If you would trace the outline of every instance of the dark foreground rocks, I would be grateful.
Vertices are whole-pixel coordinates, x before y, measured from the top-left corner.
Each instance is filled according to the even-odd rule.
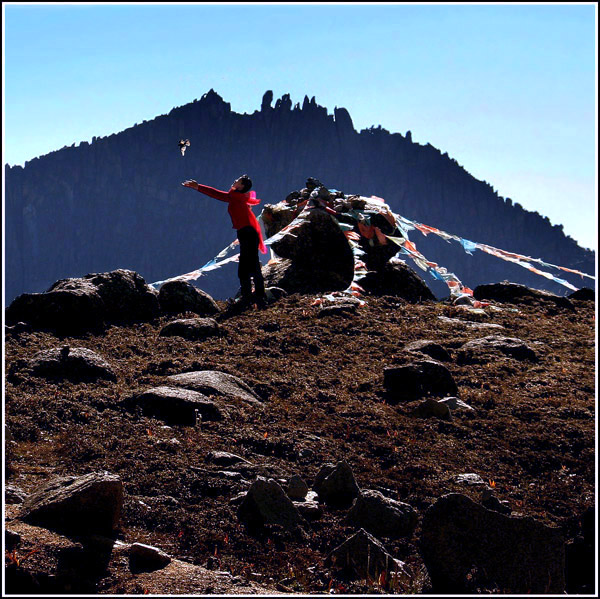
[[[392,366],[384,369],[384,385],[389,395],[390,402],[396,402],[400,400],[412,400],[420,398],[426,395],[455,395],[459,391],[454,379],[447,367],[433,360],[417,360],[412,363],[402,366]]]
[[[123,485],[118,476],[100,472],[77,477],[59,477],[51,481],[36,492],[28,496],[22,505],[20,516],[25,521],[61,531],[74,532],[78,534],[90,534],[94,533],[109,535],[116,529],[120,519],[123,502]]]
[[[548,527],[531,518],[511,517],[489,510],[461,494],[450,494],[444,496],[428,509],[423,518],[421,548],[434,591],[440,593],[463,593],[475,587],[503,593],[529,594],[544,593],[563,593],[565,589],[564,567],[565,563],[564,540],[558,529]]]
[[[44,293],[21,294],[6,309],[6,323],[25,322],[37,327],[66,332],[77,332],[96,329],[106,322],[126,322],[150,320],[158,316],[160,312],[157,292],[148,286],[139,274],[131,270],[120,269],[110,272],[89,274],[79,278],[62,279],[56,282]]]
[[[103,358],[87,348],[63,346],[64,347],[47,350],[36,353],[29,362],[31,373],[35,376],[57,379],[67,379],[74,382],[104,380],[113,381],[117,380],[115,372],[110,364]]]
[[[541,305],[548,304],[571,311],[575,310],[573,303],[568,298],[556,295],[549,292],[530,288],[524,285],[509,282],[505,282],[480,285],[473,290],[473,296],[478,300],[493,300],[499,302],[505,302],[514,304]]]
[[[219,313],[220,309],[214,300],[210,295],[194,286],[190,283],[185,281],[170,281],[163,284],[160,288],[158,297],[162,313],[172,313],[193,312],[201,316],[210,316]]]

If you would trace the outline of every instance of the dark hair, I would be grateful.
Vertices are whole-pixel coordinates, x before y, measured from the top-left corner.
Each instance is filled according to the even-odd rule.
[[[252,188],[252,181],[246,173],[239,178],[244,187],[243,186],[242,192],[244,193],[248,191]]]

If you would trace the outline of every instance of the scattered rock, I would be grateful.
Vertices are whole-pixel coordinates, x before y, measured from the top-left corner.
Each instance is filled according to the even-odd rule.
[[[469,486],[487,486],[487,484],[479,474],[473,473],[465,473],[456,476],[454,481],[460,484],[465,484]]]
[[[505,329],[502,325],[491,323],[484,323],[468,321],[456,318],[450,318],[443,316],[438,316],[438,320],[445,324],[450,325],[459,325],[464,326],[469,328],[492,329]]]
[[[259,527],[265,524],[278,524],[288,529],[292,529],[301,524],[303,520],[293,503],[275,480],[258,477],[256,481],[251,485],[238,509],[238,518],[251,527]]]
[[[319,501],[325,503],[330,506],[342,508],[350,506],[359,492],[359,488],[355,480],[352,470],[346,461],[343,460],[338,462],[331,470],[329,464],[324,465],[317,475],[313,488],[319,496]]]
[[[450,409],[447,403],[441,401],[437,401],[431,398],[425,398],[412,412],[412,414],[417,417],[424,418],[434,417],[450,421],[451,417]]]
[[[193,318],[191,319],[181,319],[170,322],[161,329],[159,335],[163,337],[168,336],[178,336],[193,341],[198,341],[220,334],[220,326],[213,318]]]
[[[510,357],[521,361],[526,360],[534,362],[537,361],[537,355],[533,349],[520,339],[493,335],[470,341],[462,345],[457,354],[457,364],[468,364],[485,363],[492,360],[500,354],[506,355]]]
[[[17,486],[12,484],[6,484],[4,494],[6,504],[19,504],[24,502],[27,496],[25,492]]]
[[[165,567],[171,562],[171,558],[164,551],[152,546],[140,543],[133,543],[130,548],[129,553],[129,561],[131,572],[150,571],[158,570]]]
[[[206,460],[217,465],[226,467],[237,464],[242,463],[246,464],[250,464],[249,461],[237,455],[230,453],[222,451],[213,451],[206,455]]]
[[[162,386],[145,391],[126,400],[126,404],[129,409],[139,406],[145,416],[159,419],[170,425],[180,425],[195,426],[197,422],[197,414],[204,420],[220,420],[224,418],[225,414],[214,401],[202,393],[187,389],[168,386]]]
[[[346,571],[349,575],[360,578],[365,578],[369,577],[373,580],[378,580],[380,574],[385,571],[389,577],[394,572],[398,574],[401,581],[406,582],[410,581],[410,575],[405,564],[399,560],[393,558],[379,541],[363,529],[361,529],[329,553],[324,564]]]
[[[407,344],[404,348],[405,351],[414,352],[419,352],[425,354],[438,361],[450,361],[451,357],[447,350],[441,345],[430,340],[420,340]]]
[[[398,538],[411,535],[417,524],[417,513],[410,505],[385,497],[381,492],[374,490],[361,490],[354,502],[347,518],[350,523],[365,530],[374,535],[392,538]]]
[[[441,403],[445,404],[449,407],[451,411],[465,410],[470,411],[474,411],[474,408],[456,397],[447,397],[438,401]]]
[[[73,382],[90,381],[101,379],[112,381],[116,381],[117,377],[113,369],[107,361],[96,353],[86,348],[64,346],[64,347],[41,351],[35,354],[29,362],[29,366],[33,375],[51,378],[67,379]]]
[[[303,501],[293,501],[294,505],[301,515],[307,520],[312,521],[320,519],[323,514],[323,508],[318,502],[318,497],[316,493],[312,491],[309,491]]]
[[[487,584],[496,586],[504,593],[563,593],[565,589],[564,568],[564,541],[558,529],[548,527],[533,519],[507,516],[487,509],[461,494],[450,494],[442,497],[425,512],[422,527],[421,552],[432,582],[434,593],[464,593],[474,586],[485,588]]]
[[[158,297],[161,311],[165,313],[174,313],[193,312],[201,316],[208,316],[216,314],[221,311],[214,299],[208,294],[186,281],[170,281],[163,284],[160,288]]]
[[[28,496],[21,508],[20,517],[27,522],[62,531],[71,531],[77,534],[111,534],[116,528],[120,518],[123,501],[123,485],[119,477],[105,472],[100,472],[79,476],[59,477],[51,481],[34,493]]]
[[[390,396],[390,400],[409,400],[418,399],[426,395],[439,395],[456,394],[459,390],[450,371],[443,365],[431,360],[421,360],[402,366],[384,368],[384,385]]]
[[[322,317],[334,315],[338,315],[355,314],[358,304],[358,302],[345,301],[341,301],[334,304],[322,306],[319,310],[317,314],[318,317]]]
[[[556,295],[549,292],[530,288],[523,285],[504,281],[506,282],[481,285],[477,286],[473,291],[473,297],[478,300],[491,300],[516,304],[524,304],[551,303],[559,307],[574,311],[573,303],[568,298]]]
[[[213,395],[231,401],[240,401],[252,404],[259,404],[261,403],[258,397],[255,393],[246,383],[236,376],[217,371],[204,370],[184,373],[167,377],[167,381],[173,385],[182,387],[202,393],[208,396]]]
[[[309,490],[307,485],[305,481],[298,475],[293,475],[288,482],[286,492],[289,498],[296,501],[303,501],[305,498]]]
[[[507,501],[501,501],[493,494],[493,490],[488,488],[484,488],[481,498],[481,504],[488,509],[500,513],[508,515],[512,514],[512,509]]]

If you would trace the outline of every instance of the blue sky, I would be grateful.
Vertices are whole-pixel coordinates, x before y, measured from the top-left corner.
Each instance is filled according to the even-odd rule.
[[[100,5],[4,3],[3,163],[18,164],[71,144],[114,133],[192,101],[213,88],[239,113],[255,111],[266,89],[272,89],[276,98],[288,92],[294,103],[313,96],[332,113],[335,106],[348,108],[357,130],[379,124],[393,132],[412,132],[413,142],[430,143],[455,159],[472,175],[491,184],[501,194],[549,218],[583,246],[597,249],[596,217],[597,71],[596,59],[597,11],[595,4],[468,5],[428,4],[236,4]]]

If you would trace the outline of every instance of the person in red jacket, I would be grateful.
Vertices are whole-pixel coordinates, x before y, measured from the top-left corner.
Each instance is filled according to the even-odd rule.
[[[228,212],[231,218],[233,228],[237,230],[237,236],[240,246],[240,253],[238,269],[238,276],[240,280],[242,301],[245,305],[255,303],[261,307],[265,305],[265,289],[258,252],[266,253],[266,249],[258,220],[251,210],[251,206],[259,204],[260,200],[256,198],[256,192],[250,192],[252,182],[248,175],[243,175],[234,181],[228,192],[218,190],[198,183],[194,180],[184,181],[182,185],[196,190],[210,197],[228,203]],[[254,283],[254,301],[252,294],[252,279]]]

